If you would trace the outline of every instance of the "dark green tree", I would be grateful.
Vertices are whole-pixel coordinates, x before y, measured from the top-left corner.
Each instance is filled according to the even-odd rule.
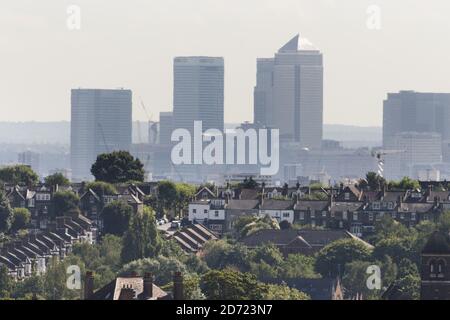
[[[10,275],[7,267],[3,265],[0,265],[0,298],[6,298],[10,297],[14,284],[14,283]]]
[[[91,172],[97,181],[102,181],[110,183],[122,183],[132,181],[137,181],[141,182],[144,181],[144,173],[143,165],[139,159],[135,158],[127,151],[113,151],[115,152],[102,154],[98,156],[96,162],[92,165]]]
[[[212,270],[203,275],[201,281],[201,288],[208,300],[258,300],[262,298],[264,293],[262,289],[261,283],[258,282],[255,275],[248,273],[243,273],[230,269],[226,269],[222,270]]]
[[[331,243],[320,250],[317,256],[316,263],[316,271],[320,273],[324,277],[332,277],[345,274],[345,265],[355,260],[368,261],[370,258],[372,250],[365,244],[359,240],[349,239],[342,239]]]
[[[66,186],[70,185],[70,181],[61,173],[55,173],[44,178],[47,187],[53,187],[57,185],[60,186]]]
[[[159,208],[160,207],[166,211],[172,210],[175,209],[175,204],[178,199],[177,191],[177,187],[176,184],[170,181],[162,181],[158,183],[157,191],[158,195]]]
[[[10,229],[12,225],[14,217],[13,211],[6,196],[4,192],[0,190],[0,232],[7,233]]]
[[[368,172],[366,176],[366,178],[367,186],[368,186],[370,190],[375,191],[381,190],[381,189],[386,183],[385,179],[376,173],[374,172]]]
[[[129,228],[124,235],[123,246],[121,257],[124,263],[139,259],[157,256],[161,248],[161,239],[156,226],[155,214],[151,208],[145,207],[142,213],[134,215],[131,219]]]
[[[31,218],[31,214],[29,210],[25,208],[14,208],[13,210],[13,214],[14,214],[12,226],[11,228],[13,232],[23,229],[25,229],[30,222]]]
[[[98,196],[111,195],[115,195],[118,193],[117,190],[113,184],[108,183],[100,181],[94,181],[96,182],[91,182],[86,185],[85,188],[86,190],[90,189],[95,192]]]
[[[8,166],[0,169],[0,181],[8,184],[15,185],[19,185],[34,186],[39,182],[39,178],[37,174],[28,166],[24,165],[15,165],[13,166]]]
[[[118,200],[112,202],[105,206],[101,214],[103,221],[103,232],[106,234],[110,234],[118,236],[122,236],[129,228],[130,220],[133,215],[133,208],[128,204],[122,201],[116,201]]]
[[[53,204],[51,213],[54,217],[63,216],[74,210],[78,210],[79,203],[80,199],[77,194],[70,191],[58,191],[53,195],[52,204]]]

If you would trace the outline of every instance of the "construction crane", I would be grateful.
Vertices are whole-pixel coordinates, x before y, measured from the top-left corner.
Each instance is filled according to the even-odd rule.
[[[106,139],[104,131],[102,126],[100,122],[98,122],[97,125],[99,126],[101,133],[105,149],[105,152],[108,153],[109,153],[109,149]]]
[[[372,151],[372,156],[376,158],[377,160],[378,172],[377,172],[380,177],[384,177],[384,166],[386,161],[385,158],[386,155],[393,155],[397,154],[404,153],[407,151],[405,150],[398,150],[393,149],[389,150],[380,150]]]
[[[140,103],[140,105],[144,112],[149,122],[149,125],[152,121],[152,114],[148,112],[146,107],[141,97],[139,97]],[[144,147],[144,140],[143,142],[142,137],[140,123],[138,120],[138,135],[139,141],[142,147],[141,150],[142,157],[143,156],[145,152]],[[148,155],[144,161],[144,168],[148,168],[148,165],[151,159],[150,155]]]

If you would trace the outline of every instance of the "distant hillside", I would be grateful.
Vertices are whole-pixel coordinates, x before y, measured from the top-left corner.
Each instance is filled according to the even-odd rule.
[[[0,122],[0,143],[17,144],[63,144],[68,145],[70,142],[70,122],[65,121],[59,122],[23,122],[19,123],[9,122]],[[326,125],[324,127],[324,139],[329,139],[341,141],[347,146],[358,146],[366,144],[369,146],[380,144],[382,139],[382,129],[379,127],[364,127],[341,125]],[[143,142],[147,141],[148,133],[148,126],[147,122],[133,122],[133,142]],[[235,126],[232,124],[226,124],[227,128]]]

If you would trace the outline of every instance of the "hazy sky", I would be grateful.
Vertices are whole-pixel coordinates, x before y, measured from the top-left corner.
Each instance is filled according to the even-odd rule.
[[[382,118],[382,102],[387,92],[408,89],[423,91],[450,92],[450,1],[444,0],[173,0],[0,0],[0,121],[41,121],[68,120],[70,116],[70,89],[78,87],[131,88],[134,93],[133,119],[148,120],[137,102],[141,96],[156,121],[159,111],[170,111],[172,103],[172,60],[175,55],[211,55],[225,57],[225,120],[230,123],[253,119],[253,87],[255,83],[257,57],[269,57],[296,33],[306,38],[323,52],[325,68],[325,123],[365,125],[380,125]],[[78,5],[81,9],[81,31],[70,31],[66,24],[68,15],[66,11],[69,5]],[[372,30],[367,27],[369,5],[377,5],[381,10],[381,30]]]

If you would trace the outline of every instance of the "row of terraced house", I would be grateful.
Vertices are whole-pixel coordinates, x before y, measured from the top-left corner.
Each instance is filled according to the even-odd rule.
[[[383,189],[378,191],[364,190],[354,185],[342,186],[334,188],[312,190],[298,185],[292,188],[287,187],[278,187],[246,189],[227,187],[213,191],[205,187],[196,194],[195,198],[189,205],[188,217],[190,222],[203,224],[213,231],[220,233],[226,233],[232,231],[233,225],[237,218],[244,215],[269,216],[280,221],[286,221],[292,224],[299,224],[314,227],[318,226],[330,229],[339,229],[346,230],[359,237],[364,236],[373,232],[376,222],[381,220],[383,216],[387,215],[407,226],[413,226],[424,220],[436,221],[441,213],[450,208],[450,191],[437,191],[430,183],[421,190],[414,190],[394,191]]]
[[[14,208],[27,208],[31,214],[31,220],[27,230],[29,234],[24,238],[17,238],[13,241],[3,244],[0,250],[0,265],[5,265],[8,269],[11,276],[17,279],[22,279],[35,273],[40,274],[45,273],[48,266],[52,259],[63,259],[71,250],[74,243],[81,242],[95,243],[103,227],[101,212],[106,205],[113,201],[123,201],[130,205],[136,213],[143,209],[144,197],[154,192],[157,184],[149,184],[138,187],[133,184],[120,185],[116,186],[117,191],[113,194],[99,194],[82,183],[63,187],[49,187],[42,184],[34,187],[16,186],[3,186],[10,204]],[[53,206],[53,196],[60,191],[68,191],[76,194],[80,197],[79,211],[70,212],[61,217],[59,213],[52,214]]]

